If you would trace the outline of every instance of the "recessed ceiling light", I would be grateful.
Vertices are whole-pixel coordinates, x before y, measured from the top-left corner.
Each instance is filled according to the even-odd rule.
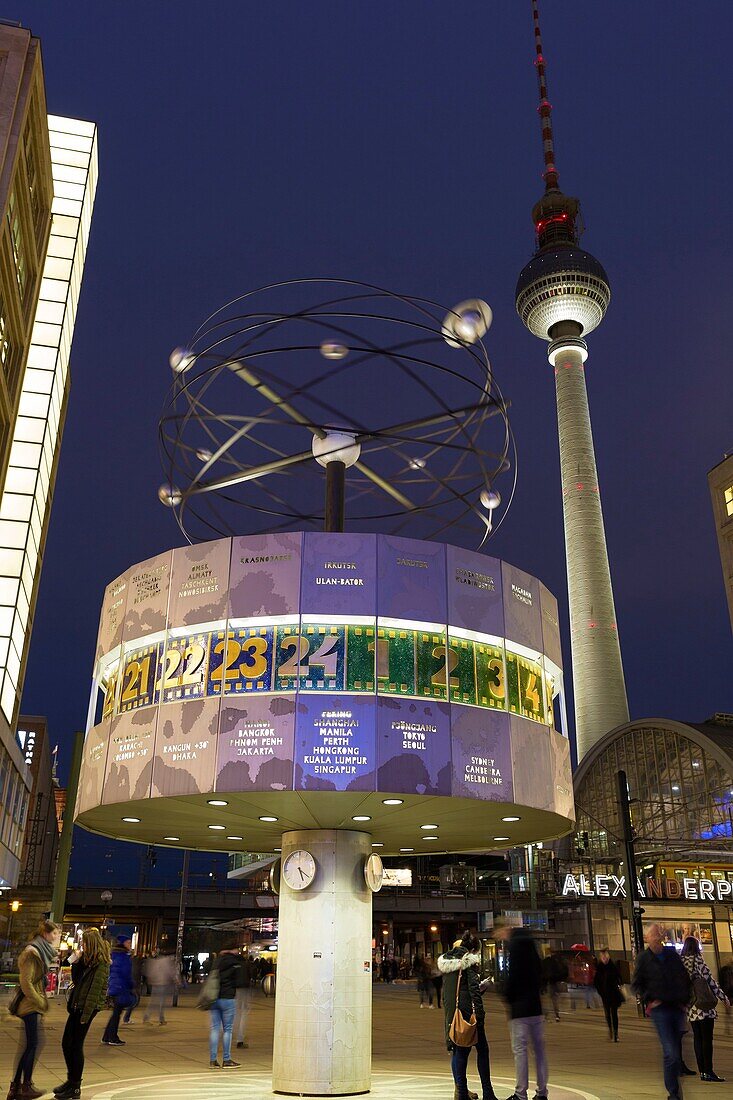
[[[134,817],[123,817],[122,820],[123,822],[132,823],[140,823],[141,819]]]
[[[180,841],[180,837],[174,836],[168,836],[163,838],[166,841]]]
[[[505,823],[513,822],[517,822],[522,819],[518,816],[506,816],[501,819]]]
[[[673,785],[672,787],[672,791],[675,792],[679,792],[679,788],[680,789],[678,785]]]
[[[209,805],[217,807],[225,807],[229,804],[227,801],[219,799],[211,799],[207,801]]]
[[[420,826],[421,830],[428,830],[426,831],[434,830],[438,828],[438,824],[424,824]]]
[[[273,816],[260,816],[259,820],[263,822],[273,823],[278,821],[278,818]]]
[[[223,825],[210,825],[207,827],[211,830],[218,830],[223,831],[226,827]]]
[[[280,852],[283,850],[279,847],[277,847],[273,849],[275,852]]]
[[[242,841],[244,836],[240,836],[232,835],[227,837],[228,840],[237,841]]]
[[[383,799],[383,804],[388,806],[404,804],[403,803],[404,800],[397,798]]]
[[[497,836],[493,838],[493,840],[498,842],[505,841],[509,841],[510,839],[509,837],[501,836]]]
[[[414,848],[400,848],[400,852],[413,852],[414,850]]]
[[[374,847],[382,847],[385,845],[381,842],[373,842],[371,846]]]
[[[372,817],[365,815],[357,815],[352,817],[352,820],[356,822],[363,822],[370,821]]]
[[[436,841],[440,838],[436,835],[427,835],[421,838],[424,841]]]

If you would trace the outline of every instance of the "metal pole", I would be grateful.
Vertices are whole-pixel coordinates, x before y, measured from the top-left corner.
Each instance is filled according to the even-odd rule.
[[[618,770],[617,777],[620,815],[626,858],[626,886],[627,904],[631,933],[633,958],[637,958],[644,949],[643,942],[643,930],[641,916],[641,909],[637,886],[637,873],[635,857],[633,832],[631,823],[627,776],[624,770]]]
[[[181,980],[183,976],[183,947],[187,890],[188,886],[190,851],[186,848],[183,853],[183,858],[179,907],[179,915],[176,946],[176,968]],[[173,996],[172,1006],[176,1007],[178,1003],[179,986],[177,984]]]
[[[84,733],[79,731],[75,734],[66,796],[66,800],[62,830],[60,838],[56,873],[51,905],[50,920],[60,923],[63,921],[72,847],[75,808],[84,746]]]
[[[328,462],[326,466],[326,493],[324,531],[329,532],[342,532],[344,528],[345,467],[344,463],[335,459]]]

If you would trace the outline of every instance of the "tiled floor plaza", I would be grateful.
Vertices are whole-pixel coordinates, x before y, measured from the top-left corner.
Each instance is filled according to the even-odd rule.
[[[242,1068],[226,1070],[208,1069],[208,1015],[195,1010],[191,994],[184,995],[178,1008],[168,1010],[168,1025],[143,1024],[143,1012],[138,1008],[132,1025],[120,1030],[127,1045],[115,1049],[100,1043],[106,1012],[94,1021],[86,1044],[87,1062],[82,1096],[91,1100],[269,1100],[274,1002],[257,992],[253,995],[248,1032],[249,1048],[231,1051]],[[559,1023],[547,1021],[551,1100],[663,1100],[665,1093],[661,1080],[660,1049],[649,1023],[637,1017],[634,1006],[625,1005],[621,1012],[620,1044],[608,1043],[602,1011],[579,1006],[575,1012],[565,1003]],[[443,1011],[419,1009],[414,987],[374,987],[372,1098],[382,1100],[451,1100],[454,1091],[443,1039]],[[513,1090],[513,1065],[504,1010],[495,997],[485,998],[494,1085],[499,1098],[510,1096]],[[697,1096],[730,1095],[733,1083],[733,1038],[725,1030],[733,1031],[733,1021],[722,1016],[716,1024],[715,1069],[729,1083],[716,1086],[691,1077],[685,1084],[685,1100],[696,1100]],[[47,1017],[45,1046],[35,1073],[36,1085],[50,1090],[66,1078],[59,1044],[65,1020],[65,1005],[56,1002]],[[0,1027],[0,1086],[8,1087],[19,1025],[3,1011]],[[473,1054],[469,1064],[469,1081],[475,1092],[480,1090]],[[684,1039],[687,1063],[695,1066],[690,1037]]]

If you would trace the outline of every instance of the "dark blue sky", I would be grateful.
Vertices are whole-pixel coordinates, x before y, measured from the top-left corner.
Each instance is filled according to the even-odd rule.
[[[495,312],[487,343],[497,377],[510,400],[519,453],[519,486],[512,512],[490,550],[542,577],[566,607],[562,520],[553,378],[541,344],[524,330],[512,307],[516,277],[534,248],[530,209],[542,190],[530,1],[362,0],[256,3],[129,2],[117,5],[49,0],[6,9],[42,39],[49,111],[98,121],[100,136],[100,179],[72,357],[72,391],[23,703],[26,712],[48,714],[52,735],[66,748],[85,718],[98,611],[105,583],[128,565],[181,541],[172,517],[158,504],[157,418],[171,378],[166,357],[215,307],[247,289],[281,278],[327,274],[358,278],[451,304],[470,296],[487,298]],[[542,15],[561,187],[581,198],[587,230],[582,243],[604,263],[614,294],[606,321],[591,338],[587,376],[631,716],[664,715],[700,721],[716,710],[733,711],[732,647],[705,473],[732,447],[731,181],[729,3],[656,3],[543,0]]]

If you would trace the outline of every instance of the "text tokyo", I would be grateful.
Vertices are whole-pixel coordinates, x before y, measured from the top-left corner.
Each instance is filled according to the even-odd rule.
[[[660,879],[648,877],[644,882],[637,878],[638,898],[648,899],[659,898],[725,902],[733,898],[733,882],[723,879],[715,881],[706,879],[688,878]],[[561,892],[563,897],[626,898],[625,876],[605,875],[581,875],[566,874]]]

